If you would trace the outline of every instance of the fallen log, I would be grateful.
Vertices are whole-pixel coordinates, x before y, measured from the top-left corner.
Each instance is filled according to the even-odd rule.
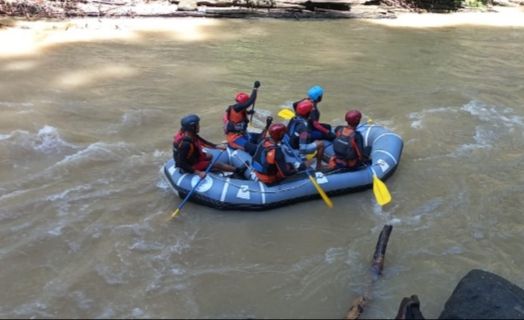
[[[374,282],[378,279],[382,272],[384,266],[385,256],[387,246],[392,229],[392,225],[384,225],[378,239],[373,257],[371,267],[371,279],[370,283],[362,295],[353,301],[351,306],[346,316],[346,319],[358,319],[364,310],[365,307],[369,302],[371,295],[371,289]]]

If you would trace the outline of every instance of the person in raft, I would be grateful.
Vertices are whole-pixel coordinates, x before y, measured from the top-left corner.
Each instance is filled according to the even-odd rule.
[[[297,172],[292,163],[287,163],[283,148],[287,147],[281,143],[283,138],[287,131],[287,129],[285,125],[281,123],[275,123],[268,128],[269,137],[265,138],[258,146],[252,161],[252,166],[257,177],[261,181],[267,184],[271,184],[279,182],[289,176],[293,175]]]
[[[330,158],[328,166],[331,169],[345,169],[354,170],[369,162],[369,158],[363,145],[363,135],[358,131],[356,129],[362,117],[361,112],[357,110],[350,110],[345,115],[345,119],[347,123],[347,126],[338,126],[335,131],[336,137],[333,142],[334,155]]]
[[[181,128],[176,134],[173,139],[173,157],[177,166],[185,172],[198,175],[201,179],[205,177],[205,172],[212,160],[212,155],[208,154],[203,151],[203,147],[208,147],[220,149],[225,149],[225,147],[211,143],[198,135],[200,127],[200,119],[196,114],[191,114],[181,118]],[[236,168],[227,164],[216,162],[211,169],[229,172],[242,176],[246,168],[244,167]]]
[[[307,120],[310,123],[312,139],[316,140],[321,140],[323,139],[331,141],[335,139],[335,135],[332,131],[331,125],[323,123],[320,123],[320,113],[318,107],[323,98],[324,90],[321,86],[315,85],[308,90],[307,95],[308,97],[293,103],[293,108],[296,114],[297,105],[301,102],[307,100],[312,102],[313,106],[312,110]]]
[[[322,162],[324,151],[324,145],[323,141],[314,139],[312,133],[311,123],[307,120],[311,113],[313,108],[313,104],[309,99],[305,99],[296,105],[296,115],[289,121],[288,126],[289,143],[292,148],[299,150],[300,155],[304,158],[309,154],[314,154],[316,151],[316,170],[320,170],[322,167]]]
[[[260,86],[260,81],[255,81],[250,97],[247,93],[243,92],[236,94],[235,99],[235,104],[228,106],[225,112],[224,119],[224,129],[228,146],[233,149],[238,149],[246,151],[251,155],[253,155],[257,146],[260,135],[253,133],[248,133],[247,129],[249,121],[248,116],[254,114],[254,107],[257,96],[257,91]],[[253,106],[250,110],[246,110],[251,106]]]

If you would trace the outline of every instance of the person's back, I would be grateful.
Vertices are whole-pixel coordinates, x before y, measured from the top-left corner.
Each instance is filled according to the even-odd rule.
[[[305,158],[307,155],[311,155],[316,152],[317,165],[316,167],[318,171],[321,167],[324,150],[324,143],[320,140],[313,140],[311,132],[312,129],[309,125],[308,121],[306,120],[312,111],[313,105],[311,101],[307,100],[302,100],[296,107],[296,116],[289,121],[288,128],[291,147],[298,149],[301,156]]]
[[[278,123],[276,124],[272,124],[269,128],[269,138],[264,139],[258,146],[253,159],[252,165],[256,175],[259,180],[267,184],[272,184],[280,181],[291,175],[297,173],[292,164],[287,162],[285,155],[281,147],[281,141],[287,131],[285,125]]]
[[[202,178],[206,175],[206,171],[211,164],[212,155],[205,153],[201,148],[205,146],[224,150],[225,147],[214,144],[204,139],[198,135],[200,118],[196,114],[191,114],[181,118],[181,129],[178,131],[173,140],[173,157],[175,161],[175,166],[187,173],[196,174]],[[237,173],[238,175],[242,175],[245,170],[245,167],[236,168],[224,163],[215,162],[213,168],[219,170]]]
[[[329,165],[329,169],[339,169],[343,168],[348,169],[355,169],[366,163],[367,157],[364,152],[363,139],[361,133],[356,130],[361,118],[361,113],[355,109],[351,111],[347,112],[345,118],[347,122],[348,126],[340,126],[336,128],[335,133],[336,137],[333,142],[334,155],[330,158]]]
[[[293,103],[293,108],[296,113],[298,105],[304,101],[308,101],[312,103],[312,109],[310,113],[307,118],[308,124],[310,128],[310,134],[314,140],[332,140],[336,137],[331,130],[331,126],[328,124],[320,122],[320,112],[318,108],[319,103],[323,100],[324,89],[317,85],[310,88],[307,93],[307,98],[297,101]]]

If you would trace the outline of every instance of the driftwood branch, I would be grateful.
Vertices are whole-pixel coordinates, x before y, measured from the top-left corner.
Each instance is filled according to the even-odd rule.
[[[346,316],[346,319],[359,319],[359,318],[365,307],[368,303],[370,299],[370,294],[371,288],[374,282],[381,275],[384,266],[385,256],[387,246],[392,229],[392,225],[385,225],[379,236],[376,246],[372,261],[371,267],[371,271],[372,275],[371,281],[367,289],[364,294],[353,301],[351,306]]]

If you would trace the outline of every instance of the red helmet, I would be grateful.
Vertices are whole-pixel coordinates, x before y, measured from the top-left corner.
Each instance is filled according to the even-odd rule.
[[[269,128],[269,134],[271,138],[275,141],[281,141],[284,135],[287,131],[287,129],[285,125],[281,123],[274,123],[276,124],[272,124]]]
[[[299,102],[296,108],[296,112],[299,116],[306,117],[309,115],[313,108],[313,103],[309,100],[301,100],[303,101]]]
[[[352,111],[348,111],[345,116],[345,119],[348,124],[349,125],[355,127],[360,123],[362,115],[360,111],[356,110],[350,110]]]
[[[249,95],[243,92],[241,92],[237,94],[235,98],[235,101],[238,103],[244,104],[245,103],[249,100]]]

